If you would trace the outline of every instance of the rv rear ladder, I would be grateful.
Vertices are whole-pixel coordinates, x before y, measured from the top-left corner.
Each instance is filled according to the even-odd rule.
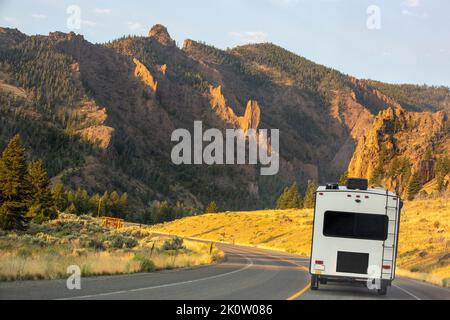
[[[396,250],[396,243],[395,245],[396,237],[398,236],[396,232],[397,228],[398,218],[398,199],[396,199],[396,206],[389,206],[389,193],[387,190],[386,197],[386,204],[385,208],[386,216],[389,217],[388,210],[395,210],[395,216],[394,214],[395,219],[389,219],[388,222],[394,224],[394,232],[387,233],[388,237],[392,237],[392,246],[386,246],[387,238],[383,243],[382,264],[381,276],[383,279],[383,275],[388,275],[393,276],[395,266],[394,266]],[[391,260],[385,258],[385,253],[386,249],[392,250],[392,256]],[[383,267],[386,262],[391,264],[389,272],[385,272]]]

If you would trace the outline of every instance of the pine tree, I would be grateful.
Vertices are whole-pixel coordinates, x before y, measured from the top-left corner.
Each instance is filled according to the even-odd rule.
[[[289,188],[285,188],[283,192],[279,197],[277,200],[276,209],[281,210],[286,209],[288,205],[289,195]]]
[[[110,211],[110,201],[109,194],[106,190],[103,195],[100,199],[98,210],[98,215],[101,216],[105,216],[109,215]]]
[[[39,223],[51,219],[55,219],[57,215],[56,212],[55,203],[50,188],[49,189],[50,183],[47,172],[45,170],[42,161],[38,161],[29,163],[26,177],[27,185],[29,188],[29,196],[30,206],[27,215],[30,218]]]
[[[213,202],[210,202],[206,209],[206,213],[217,213],[219,210],[216,202],[215,201],[211,201]]]
[[[382,178],[383,180],[384,169],[382,165],[378,165],[374,170],[369,180],[370,180],[370,184],[373,185],[377,186],[381,184]]]
[[[283,192],[280,196],[277,201],[277,206],[276,208],[281,210],[284,209],[297,209],[302,208],[302,199],[297,186],[297,185],[296,181],[291,187],[287,188],[285,188]]]
[[[419,193],[422,188],[422,179],[421,175],[419,171],[416,171],[418,172],[414,173],[410,180],[408,187],[408,200],[414,200],[415,196]]]
[[[84,215],[89,214],[90,209],[90,205],[89,201],[90,199],[88,194],[87,191],[79,187],[76,192],[75,195],[75,201],[74,203],[77,209],[78,214],[80,215]]]
[[[65,191],[64,186],[62,183],[58,183],[53,187],[52,192],[53,197],[55,204],[56,209],[62,212],[66,210],[68,205],[67,196],[67,195]]]
[[[446,187],[445,178],[450,172],[450,158],[446,156],[445,157],[437,159],[436,165],[435,168],[435,173],[437,181],[437,191],[444,191]]]
[[[122,217],[124,217],[125,218],[128,214],[128,192],[127,194],[126,192],[122,194],[119,201],[119,206],[121,213]]]
[[[303,203],[301,196],[299,192],[298,187],[296,182],[294,182],[294,183],[290,188],[288,192],[288,196],[289,194],[287,205],[288,203],[288,209],[298,209],[302,208]]]
[[[76,215],[78,214],[76,206],[75,207],[74,203],[71,203],[67,209],[66,210],[67,213],[69,214]]]
[[[111,206],[110,211],[111,209],[111,214],[115,217],[121,217],[123,213],[121,212],[120,203],[120,198],[119,194],[115,191],[113,191],[110,195],[110,202]]]
[[[348,171],[345,172],[340,176],[339,183],[340,186],[345,186],[347,185],[348,175]]]
[[[309,208],[307,209],[314,208],[315,204],[315,192],[316,192],[318,187],[317,186],[315,182],[311,180],[308,181],[308,186],[305,194],[304,201],[304,208]]]
[[[27,225],[25,216],[28,210],[27,201],[27,189],[25,177],[27,169],[26,164],[25,149],[23,148],[20,136],[18,135],[11,139],[8,145],[4,151],[0,160],[0,192],[1,196],[0,211],[0,227],[6,230],[16,229],[25,230]]]

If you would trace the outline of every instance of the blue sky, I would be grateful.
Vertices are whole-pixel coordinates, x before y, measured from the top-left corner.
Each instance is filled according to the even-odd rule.
[[[173,38],[181,45],[186,38],[203,41],[220,48],[232,47],[250,42],[272,42],[314,61],[360,78],[368,78],[393,83],[411,83],[450,86],[450,1],[446,0],[250,0],[137,0],[119,1],[81,0],[0,0],[0,26],[18,28],[27,34],[46,34],[55,30],[67,32],[68,6],[77,4],[81,11],[81,29],[73,31],[83,34],[90,42],[104,42],[129,34],[146,35],[150,27],[158,22],[166,25]]]

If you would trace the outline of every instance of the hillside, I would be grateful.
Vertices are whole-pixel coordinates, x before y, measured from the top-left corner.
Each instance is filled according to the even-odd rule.
[[[86,216],[61,215],[58,219],[40,225],[32,224],[28,232],[8,232],[0,230],[0,281],[29,280],[56,279],[67,279],[67,266],[79,266],[84,277],[107,275],[127,274],[205,265],[221,261],[224,255],[217,247],[190,241],[181,241],[172,237],[155,236],[145,228],[135,227],[130,227],[119,229],[113,229],[103,225],[102,220]]]
[[[411,157],[412,168],[422,168],[421,161],[424,148],[434,161],[429,163],[421,184],[433,183],[439,171],[441,181],[447,172],[435,170],[449,148],[448,116],[449,88],[404,87],[359,80],[315,63],[273,44],[256,44],[221,50],[193,40],[186,40],[182,48],[178,48],[165,27],[156,24],[146,37],[125,37],[103,44],[91,44],[80,35],[55,32],[45,36],[28,36],[17,30],[0,27],[0,150],[15,133],[21,134],[32,159],[42,158],[53,180],[62,182],[70,189],[85,188],[90,193],[118,190],[129,193],[135,219],[154,200],[183,203],[200,211],[211,201],[217,201],[220,208],[232,210],[273,207],[276,197],[295,180],[303,190],[309,178],[321,182],[334,181],[353,163],[365,163],[386,140],[395,139],[392,152],[383,164],[383,170],[398,157]],[[261,177],[256,166],[174,166],[170,159],[172,145],[170,138],[174,129],[185,128],[192,132],[194,120],[202,120],[205,128],[280,129],[280,172],[277,176]],[[386,110],[398,110],[405,121],[391,133],[379,127],[380,117],[385,118]],[[373,168],[381,168],[375,156],[367,166],[351,165],[350,173],[363,176],[371,175]],[[420,138],[420,148],[412,150],[405,138],[412,135]],[[383,130],[383,138],[369,147],[364,141]],[[392,187],[393,182],[383,175],[379,182]],[[410,182],[406,177],[398,182],[403,191]]]
[[[150,230],[169,234],[259,247],[277,249],[306,256],[310,255],[310,248],[312,221],[312,210],[268,210],[267,211],[245,212],[229,212],[218,214],[209,214],[186,218],[170,223],[155,226]],[[447,197],[436,200],[419,200],[411,202],[407,202],[402,213],[398,257],[398,274],[427,281],[440,285],[449,286],[450,274],[450,264],[448,248],[450,235],[450,209]]]

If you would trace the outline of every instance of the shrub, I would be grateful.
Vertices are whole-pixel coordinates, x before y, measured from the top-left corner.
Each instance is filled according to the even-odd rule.
[[[87,243],[87,247],[91,248],[97,251],[104,251],[105,249],[104,244],[103,246],[103,241],[102,241],[98,239],[90,239]]]
[[[184,240],[182,238],[176,237],[172,239],[170,239],[165,241],[162,248],[166,251],[176,250],[180,250],[184,248],[183,244]]]
[[[111,243],[111,247],[116,248],[118,249],[123,248],[124,240],[123,242],[123,237],[119,235],[115,235],[117,236],[114,236],[110,239]]]
[[[138,240],[135,238],[130,236],[130,237],[125,236],[118,234],[114,234],[116,235],[109,236],[106,240],[110,242],[110,246],[113,248],[119,249],[126,248],[130,249],[136,247],[138,244]]]
[[[450,278],[445,278],[444,280],[443,278],[442,284],[444,288],[450,288]]]
[[[415,273],[420,272],[420,268],[416,267],[414,267],[409,270],[413,273]]]
[[[134,260],[140,263],[140,266],[139,271],[142,272],[152,272],[156,270],[156,267],[153,261],[146,257],[141,255],[136,255],[134,258]]]
[[[131,249],[137,246],[138,244],[138,240],[133,237],[125,237],[124,240],[124,246],[129,249]]]

